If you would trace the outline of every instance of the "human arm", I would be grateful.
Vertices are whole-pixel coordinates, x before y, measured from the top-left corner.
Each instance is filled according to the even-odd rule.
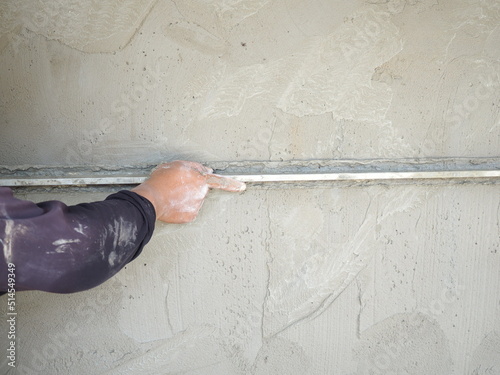
[[[186,161],[173,161],[175,162],[161,164],[153,171],[151,175],[146,181],[135,188],[131,190],[146,198],[152,203],[155,208],[157,219],[169,223],[186,223],[194,220],[196,217],[210,188],[223,190],[231,192],[241,192],[247,187],[244,183],[222,176],[213,174],[213,170],[198,163]]]
[[[39,290],[60,293],[69,293],[89,289],[102,283],[113,276],[129,262],[137,257],[151,237],[154,229],[156,215],[153,206],[148,200],[137,194],[129,191],[122,191],[111,195],[102,201],[68,206],[59,201],[50,201],[37,204],[14,198],[10,189],[0,187],[0,238],[3,256],[0,260],[0,290],[6,290],[6,273],[8,262],[15,265],[16,290]]]
[[[245,184],[212,174],[212,170],[197,163],[177,161],[160,165],[145,182],[134,189],[113,194],[103,201],[68,206],[58,201],[35,203],[14,198],[10,189],[0,187],[0,243],[4,255],[0,260],[0,290],[7,290],[6,280],[7,264],[12,262],[16,267],[16,290],[41,290],[60,293],[68,293],[89,289],[106,281],[137,256],[152,236],[156,219],[172,223],[184,223],[194,220],[209,189],[216,188],[232,191],[243,191]]]

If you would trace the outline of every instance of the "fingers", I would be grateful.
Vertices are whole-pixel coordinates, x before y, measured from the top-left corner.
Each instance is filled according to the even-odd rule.
[[[206,182],[209,187],[214,189],[218,189],[233,192],[243,192],[246,188],[246,184],[242,182],[223,176],[215,174],[208,174],[207,177]]]
[[[179,170],[186,169],[198,172],[202,176],[203,176],[209,188],[218,189],[233,192],[239,192],[244,191],[246,187],[245,183],[224,176],[213,174],[213,169],[196,162],[188,161],[177,160],[172,162],[162,164],[157,167],[157,169],[162,169],[179,168]]]

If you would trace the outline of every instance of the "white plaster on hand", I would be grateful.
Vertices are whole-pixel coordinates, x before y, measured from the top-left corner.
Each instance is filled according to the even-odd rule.
[[[163,164],[154,169],[149,179],[137,187],[132,190],[146,198],[155,206],[157,218],[162,221],[172,223],[185,223],[193,221],[196,217],[210,188],[224,190],[234,192],[242,192],[245,188],[245,184],[241,182],[222,176],[213,174],[213,170],[198,163],[186,161],[174,161],[174,162]]]

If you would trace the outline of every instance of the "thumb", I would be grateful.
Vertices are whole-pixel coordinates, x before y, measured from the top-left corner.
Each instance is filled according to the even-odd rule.
[[[207,174],[206,182],[209,187],[215,189],[219,189],[232,192],[240,192],[246,190],[246,184],[231,178],[215,174]]]

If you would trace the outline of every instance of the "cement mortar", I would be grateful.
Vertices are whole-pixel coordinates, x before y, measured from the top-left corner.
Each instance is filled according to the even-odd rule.
[[[225,173],[343,169],[364,171],[370,168],[430,170],[441,167],[499,167],[500,8],[497,0],[376,0],[362,1],[318,0],[102,1],[1,1],[0,7],[0,173],[37,176],[47,166],[54,175],[144,173],[161,160],[197,159]],[[255,186],[243,194],[211,193],[195,223],[187,225],[157,224],[155,234],[141,256],[110,281],[93,290],[68,296],[35,292],[18,293],[18,368],[9,370],[5,356],[0,357],[0,373],[15,374],[324,374],[362,375],[367,374],[500,374],[500,197],[498,184],[485,182],[460,184],[327,184]],[[58,199],[70,204],[100,200],[112,192],[109,187],[77,189],[16,189],[17,197],[38,201]],[[7,319],[0,319],[0,337],[6,337]],[[6,317],[6,298],[0,298],[0,312]]]

